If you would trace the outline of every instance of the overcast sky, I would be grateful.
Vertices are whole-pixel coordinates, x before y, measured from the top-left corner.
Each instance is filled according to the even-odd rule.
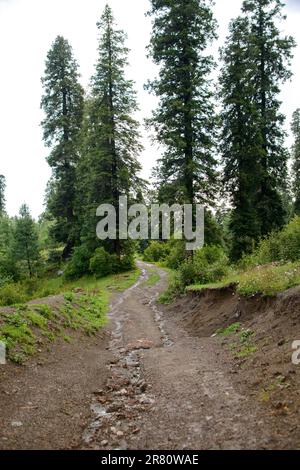
[[[50,150],[44,148],[42,140],[40,100],[42,92],[40,78],[43,74],[46,54],[56,36],[61,34],[68,39],[73,47],[75,55],[80,65],[82,85],[87,86],[96,60],[97,36],[96,24],[107,1],[103,0],[0,0],[0,62],[1,66],[0,85],[0,174],[4,174],[7,180],[7,210],[10,215],[16,215],[22,202],[29,204],[33,215],[37,217],[43,210],[44,191],[50,175],[50,170],[45,159]],[[149,7],[149,0],[109,0],[119,26],[128,33],[128,45],[131,50],[130,59],[131,66],[128,71],[129,77],[135,80],[141,110],[139,119],[149,116],[157,101],[143,90],[144,83],[155,75],[156,69],[146,56],[145,49],[150,37],[151,21],[145,14]],[[285,85],[282,93],[283,111],[287,116],[287,127],[290,121],[292,113],[300,104],[300,0],[287,0],[287,20],[282,27],[284,32],[294,36],[298,44],[293,63],[293,81]],[[229,20],[239,13],[242,0],[216,0],[215,14],[219,24],[219,39],[214,48],[215,53],[226,37]],[[143,167],[143,176],[148,177],[158,155],[158,150],[151,145],[145,131],[143,138],[145,150],[140,159]],[[288,139],[289,146],[292,139]]]

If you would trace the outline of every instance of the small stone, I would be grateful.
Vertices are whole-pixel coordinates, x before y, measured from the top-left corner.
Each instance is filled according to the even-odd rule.
[[[12,427],[19,427],[23,426],[23,423],[20,421],[12,421],[11,424]]]
[[[118,436],[116,437],[123,437],[124,435],[125,434],[121,431],[117,431],[116,435]]]
[[[141,392],[144,393],[147,389],[147,382],[146,384],[145,382],[141,384],[140,387]]]
[[[106,447],[108,445],[108,441],[107,440],[103,440],[102,442],[101,440],[101,446]]]

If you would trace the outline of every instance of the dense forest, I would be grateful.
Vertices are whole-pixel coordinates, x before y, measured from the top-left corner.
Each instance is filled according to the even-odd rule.
[[[99,277],[132,269],[137,253],[149,261],[162,263],[171,269],[177,270],[176,287],[220,281],[235,270],[260,264],[294,262],[300,258],[300,146],[300,109],[295,109],[291,126],[294,142],[292,149],[286,147],[285,116],[281,113],[280,86],[291,78],[291,62],[296,45],[294,39],[283,34],[277,25],[285,20],[283,3],[279,0],[244,0],[240,15],[231,21],[227,38],[220,51],[220,57],[212,57],[209,51],[217,36],[217,25],[210,0],[152,0],[149,15],[152,21],[152,37],[147,51],[159,70],[157,78],[151,77],[145,87],[158,98],[158,106],[144,124],[136,120],[138,105],[134,83],[127,78],[128,52],[125,32],[118,29],[110,7],[106,6],[97,26],[99,33],[98,57],[88,90],[84,90],[80,83],[79,66],[68,41],[60,35],[55,39],[47,55],[41,104],[44,114],[42,125],[45,145],[49,148],[48,163],[53,172],[46,191],[46,209],[37,222],[32,218],[28,207],[24,203],[17,217],[8,217],[5,207],[5,176],[0,175],[0,303],[5,304],[18,302],[18,289],[33,290],[35,283],[58,275],[68,279],[77,279],[87,274]],[[205,206],[205,247],[192,255],[186,251],[184,241],[174,240],[138,241],[122,240],[120,236],[119,198],[126,195],[129,203],[201,204]],[[162,150],[149,183],[140,177],[141,125],[145,125]],[[117,213],[117,239],[102,241],[96,238],[97,208],[102,203],[113,204]],[[211,78],[217,61],[221,63],[218,81]]]

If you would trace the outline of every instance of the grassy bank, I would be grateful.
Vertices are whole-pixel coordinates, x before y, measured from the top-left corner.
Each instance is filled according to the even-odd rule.
[[[43,298],[40,303],[34,304],[23,303],[9,308],[5,308],[0,311],[0,340],[6,344],[8,357],[12,362],[23,364],[29,357],[47,347],[58,338],[62,338],[68,342],[72,341],[72,332],[76,331],[88,335],[93,335],[106,324],[107,320],[106,316],[112,292],[124,291],[135,283],[141,272],[137,269],[127,273],[111,276],[98,280],[88,277],[75,282],[65,282],[60,278],[50,280],[52,296]]]
[[[228,276],[224,277],[220,282],[210,284],[194,285],[187,287],[187,291],[197,291],[205,289],[218,289],[235,283],[237,287],[237,291],[240,295],[249,296],[260,294],[266,296],[273,296],[290,288],[300,285],[300,262],[291,262],[282,264],[278,263],[274,263],[262,266],[253,267],[245,270],[233,272]]]

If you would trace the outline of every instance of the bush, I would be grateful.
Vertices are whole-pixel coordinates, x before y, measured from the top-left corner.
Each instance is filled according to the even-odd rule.
[[[111,254],[106,251],[103,247],[96,249],[94,254],[90,260],[89,269],[95,276],[99,278],[104,277],[111,274],[114,274],[132,269],[134,265],[134,254],[129,253],[123,256],[119,259],[116,254]]]
[[[283,230],[279,235],[280,249],[280,259],[287,261],[295,261],[300,259],[300,217],[295,217]]]
[[[20,274],[17,266],[14,260],[8,255],[6,255],[0,254],[0,278],[11,278],[15,281],[19,280],[20,276]]]
[[[78,279],[83,276],[89,273],[89,269],[90,259],[91,254],[89,249],[83,245],[82,246],[75,248],[73,255],[71,260],[66,267],[64,275],[67,280]]]
[[[134,255],[132,254],[126,254],[126,255],[122,257],[119,264],[120,270],[121,271],[128,271],[134,268],[135,264],[134,259]]]
[[[186,249],[185,242],[184,242],[180,240],[173,240],[169,242],[168,241],[170,251],[166,258],[165,262],[167,267],[171,269],[178,269],[183,262],[185,261],[186,257]]]
[[[96,249],[94,254],[90,260],[89,267],[90,271],[98,278],[104,277],[117,271],[118,267],[118,259],[116,255],[112,255],[107,252],[103,247]]]
[[[229,273],[229,264],[228,259],[221,247],[217,246],[207,246],[195,252],[193,258],[192,257],[184,262],[179,269],[180,277],[183,284],[185,286],[193,284],[206,284],[216,282],[220,280]]]
[[[144,253],[144,260],[150,262],[155,262],[164,261],[168,255],[170,251],[170,247],[169,244],[158,241],[152,241]]]
[[[0,287],[0,305],[3,306],[8,306],[25,302],[27,299],[24,290],[20,284],[7,284],[2,287]]]
[[[266,238],[260,241],[257,247],[252,254],[243,257],[239,264],[240,268],[245,268],[269,264],[275,262],[295,261],[300,259],[300,217],[296,217],[280,232],[274,232]]]

